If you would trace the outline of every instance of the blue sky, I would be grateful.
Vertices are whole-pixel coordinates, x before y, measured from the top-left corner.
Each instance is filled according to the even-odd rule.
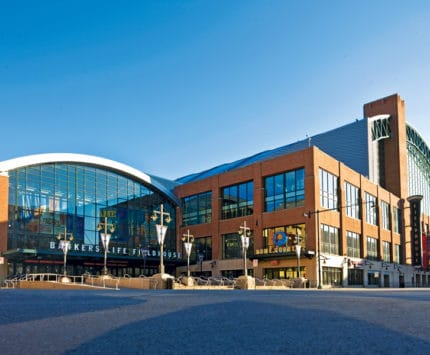
[[[0,112],[1,124],[0,161],[34,153],[64,152],[94,155],[119,161],[147,173],[173,179],[305,138],[362,118],[363,104],[396,93],[405,100],[407,119],[430,144],[430,1],[363,0],[359,1],[272,1],[268,0],[166,1],[78,1],[18,1],[1,1],[0,22]]]

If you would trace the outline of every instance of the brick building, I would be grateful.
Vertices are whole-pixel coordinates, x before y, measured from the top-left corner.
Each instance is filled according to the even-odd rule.
[[[74,236],[66,267],[69,275],[100,274],[103,270],[118,276],[154,275],[162,269],[155,216],[162,206],[171,218],[162,253],[166,272],[177,276],[187,272],[184,234],[194,238],[190,258],[190,270],[193,275],[237,277],[247,272],[259,279],[293,280],[298,277],[305,278],[309,287],[405,287],[430,285],[429,259],[430,187],[430,149],[417,131],[406,122],[404,102],[397,94],[364,105],[363,118],[306,139],[171,181],[149,175],[120,163],[96,157],[72,154],[41,154],[0,162],[0,279],[19,273],[38,272],[60,273],[64,271],[60,237],[70,233]],[[108,250],[108,261],[104,260],[100,224],[114,225]],[[242,241],[248,241],[249,245],[244,252]]]
[[[404,103],[397,94],[364,105],[364,118],[308,139],[178,179],[181,184],[173,190],[182,203],[177,215],[178,235],[189,233],[195,237],[191,272],[208,276],[239,276],[245,272],[240,231],[245,225],[253,231],[246,261],[248,272],[259,278],[293,279],[299,276],[308,278],[310,286],[370,286],[389,287],[429,285],[427,238],[429,227],[429,158],[427,146],[414,129],[406,123]],[[414,221],[410,212],[418,207],[420,217]],[[300,257],[298,253],[296,245],[300,245]],[[182,244],[178,238],[178,250]],[[178,272],[183,272],[185,268],[178,268]]]

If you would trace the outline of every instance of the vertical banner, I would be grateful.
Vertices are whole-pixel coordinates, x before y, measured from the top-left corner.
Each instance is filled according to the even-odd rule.
[[[423,251],[422,255],[423,260],[422,262],[422,266],[424,269],[428,269],[429,265],[429,253],[430,245],[429,243],[430,235],[425,235],[427,234],[423,233],[422,238],[422,243]]]
[[[411,247],[412,265],[421,266],[423,261],[422,255],[423,255],[422,243],[421,220],[421,201],[423,197],[422,195],[415,195],[407,198],[410,204],[410,214],[411,236]]]

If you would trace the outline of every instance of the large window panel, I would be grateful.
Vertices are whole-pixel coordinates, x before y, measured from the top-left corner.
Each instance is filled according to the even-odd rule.
[[[206,223],[210,223],[212,219],[212,209],[211,204],[212,198],[212,194],[210,191],[186,197],[182,199],[182,209],[183,213],[182,218],[182,222],[184,226],[191,225]]]
[[[304,168],[298,169],[275,175],[266,177],[264,180],[265,196],[265,212],[268,212],[300,206],[303,206],[305,197],[304,184]]]
[[[226,219],[250,215],[253,213],[253,194],[254,186],[253,182],[247,182],[237,185],[229,186],[223,188],[221,193],[222,197],[222,205],[221,218]]]

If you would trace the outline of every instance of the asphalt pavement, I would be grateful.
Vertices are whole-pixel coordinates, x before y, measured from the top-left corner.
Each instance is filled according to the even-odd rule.
[[[430,354],[430,289],[327,290],[302,290],[266,291],[244,290],[128,290],[36,290],[2,289],[0,293],[0,354],[176,354]]]

